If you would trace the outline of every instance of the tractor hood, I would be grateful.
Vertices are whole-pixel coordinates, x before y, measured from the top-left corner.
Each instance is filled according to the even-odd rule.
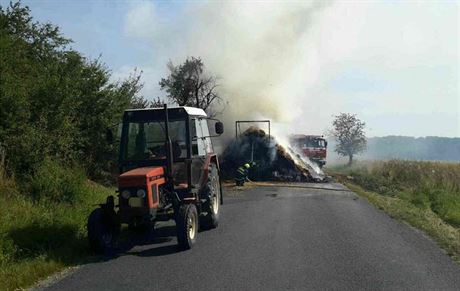
[[[150,181],[158,179],[164,177],[164,167],[143,167],[128,171],[119,176],[118,180],[118,184],[120,188],[129,187],[138,187],[146,185]]]

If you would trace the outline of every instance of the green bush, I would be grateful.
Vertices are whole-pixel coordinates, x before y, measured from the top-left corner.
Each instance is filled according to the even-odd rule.
[[[0,289],[12,290],[21,289],[67,266],[71,266],[82,262],[89,254],[86,233],[86,222],[89,215],[97,203],[103,202],[108,195],[113,194],[113,189],[103,187],[93,182],[85,180],[81,183],[76,183],[77,186],[67,187],[67,193],[73,193],[73,197],[79,198],[73,203],[57,203],[51,202],[49,192],[61,200],[61,196],[56,189],[61,189],[59,181],[65,184],[68,179],[81,177],[81,173],[74,173],[75,168],[65,168],[58,163],[51,161],[46,161],[47,167],[43,166],[41,173],[45,171],[49,174],[49,179],[45,179],[45,175],[39,176],[41,180],[35,177],[34,181],[40,186],[42,199],[38,200],[34,199],[23,190],[19,190],[12,178],[4,177],[0,184],[0,237]],[[56,176],[48,173],[58,173]],[[47,181],[49,185],[43,185]]]
[[[134,71],[129,77],[114,82],[110,69],[98,59],[91,59],[74,50],[69,45],[72,41],[61,34],[59,27],[49,23],[42,23],[35,21],[29,8],[18,1],[13,1],[9,4],[0,5],[0,62],[1,66],[0,83],[0,142],[5,148],[9,171],[21,179],[31,174],[41,163],[43,156],[55,156],[62,160],[78,160],[91,179],[104,179],[112,170],[112,163],[116,161],[117,149],[106,141],[105,131],[120,122],[124,110],[134,106],[147,107],[148,103],[139,93],[143,85],[140,78],[140,72]]]
[[[410,202],[416,206],[420,208],[421,208],[425,209],[430,207],[430,198],[426,191],[413,191],[415,192],[409,194],[404,197],[403,196],[405,192],[403,192],[398,196]]]
[[[72,41],[61,34],[59,28],[49,23],[39,23],[34,20],[28,7],[19,2],[12,3],[0,7],[0,61],[2,65],[0,79],[0,279],[0,289],[20,289],[53,272],[78,262],[88,254],[86,240],[86,219],[97,203],[103,202],[112,190],[86,180],[85,173],[93,180],[112,182],[110,174],[117,156],[117,148],[106,141],[105,130],[120,121],[124,110],[136,104],[147,105],[139,94],[142,87],[139,71],[127,78],[113,83],[110,71],[100,60],[87,58],[67,45]],[[70,162],[78,160],[78,166]]]
[[[432,190],[430,197],[431,205],[431,209],[441,217],[445,221],[454,226],[460,227],[460,198],[458,194],[453,193],[445,191],[434,189],[436,190]]]
[[[70,203],[74,203],[84,195],[84,187],[83,187],[86,177],[84,172],[79,166],[68,167],[58,161],[47,158],[42,163],[35,172],[30,180],[29,186],[31,195],[35,201],[45,200],[46,201],[59,203],[63,202]]]

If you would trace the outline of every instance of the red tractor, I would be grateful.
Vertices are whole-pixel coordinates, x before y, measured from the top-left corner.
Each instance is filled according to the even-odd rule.
[[[289,137],[290,144],[295,150],[299,152],[304,156],[308,158],[312,161],[316,163],[322,168],[326,163],[327,146],[327,142],[323,136],[315,135],[305,135],[299,134],[297,135],[293,135]]]
[[[168,108],[165,104],[164,108],[125,110],[123,118],[119,160],[120,174],[118,181],[118,205],[115,205],[115,197],[109,196],[106,202],[92,212],[88,219],[87,229],[90,246],[93,251],[100,253],[112,248],[120,230],[121,224],[126,224],[130,227],[136,228],[153,229],[155,222],[160,221],[175,220],[178,245],[181,250],[189,249],[195,244],[197,235],[199,229],[210,229],[218,226],[219,216],[219,207],[223,202],[218,158],[214,152],[211,137],[221,135],[223,131],[223,125],[220,121],[209,118],[202,109],[187,107]],[[211,136],[208,127],[208,121],[215,123],[215,134]]]

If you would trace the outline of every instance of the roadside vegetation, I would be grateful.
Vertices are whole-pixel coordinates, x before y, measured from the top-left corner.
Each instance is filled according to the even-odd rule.
[[[29,286],[38,280],[64,268],[81,263],[90,255],[87,245],[86,232],[86,219],[97,203],[103,202],[107,195],[112,194],[113,190],[87,180],[82,170],[71,170],[54,161],[47,161],[37,174],[31,177],[32,181],[28,189],[21,186],[13,179],[0,175],[0,234],[0,289],[13,290]]]
[[[343,182],[353,190],[365,197],[372,203],[385,211],[393,217],[424,231],[434,239],[456,260],[460,261],[460,163],[455,163],[393,160],[389,161],[359,162],[351,166],[335,166],[327,170],[340,181]]]
[[[130,107],[145,107],[151,104],[138,94],[141,88],[140,73],[135,71],[124,80],[112,80],[110,70],[98,59],[89,59],[71,48],[72,41],[61,35],[59,28],[49,23],[39,23],[34,21],[28,8],[17,1],[0,9],[0,213],[0,289],[12,290],[29,286],[38,280],[66,267],[80,263],[89,256],[86,235],[86,219],[96,204],[104,201],[106,196],[113,193],[113,189],[102,186],[111,184],[113,180],[113,170],[116,166],[117,146],[106,142],[106,129],[117,125],[124,110]]]
[[[116,130],[126,108],[144,108],[162,105],[162,100],[149,101],[139,94],[142,87],[141,72],[135,70],[124,79],[114,80],[111,71],[100,59],[89,59],[71,47],[72,40],[62,35],[58,27],[50,23],[42,23],[34,21],[31,10],[19,1],[0,6],[0,218],[0,289],[12,290],[26,287],[55,272],[87,260],[89,253],[86,234],[86,219],[97,203],[102,203],[113,191],[117,165],[118,145],[107,141],[108,129]],[[181,65],[168,64],[169,76],[159,83],[160,89],[164,90],[170,103],[200,107],[215,115],[222,100],[215,90],[218,86],[216,78],[207,73],[200,58],[190,57]]]

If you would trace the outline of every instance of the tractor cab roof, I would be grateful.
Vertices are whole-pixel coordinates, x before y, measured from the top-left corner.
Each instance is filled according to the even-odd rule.
[[[184,114],[184,113],[191,116],[198,116],[207,117],[207,115],[203,109],[199,108],[184,106],[177,106],[175,107],[168,107],[168,112],[179,114]],[[125,110],[125,113],[132,112],[146,112],[144,111],[152,112],[165,110],[161,107],[157,108],[153,108],[135,109],[129,109]]]

